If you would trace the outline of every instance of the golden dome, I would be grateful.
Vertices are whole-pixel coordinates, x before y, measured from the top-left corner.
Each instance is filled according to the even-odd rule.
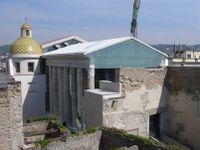
[[[32,30],[31,26],[27,23],[24,23],[21,28],[22,29],[31,29]]]
[[[43,52],[41,46],[38,44],[39,43],[32,38],[28,37],[21,37],[18,39],[12,44],[11,49],[11,53],[14,54],[42,54]]]

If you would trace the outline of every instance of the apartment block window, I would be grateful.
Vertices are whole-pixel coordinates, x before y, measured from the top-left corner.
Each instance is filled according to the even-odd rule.
[[[20,73],[20,63],[18,62],[15,63],[16,72],[19,73]]]
[[[191,59],[191,54],[189,54],[188,53],[187,58]]]
[[[28,72],[34,72],[34,63],[33,62],[29,62],[28,65]]]

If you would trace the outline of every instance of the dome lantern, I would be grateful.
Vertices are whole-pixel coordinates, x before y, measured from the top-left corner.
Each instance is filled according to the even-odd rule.
[[[22,25],[21,30],[21,37],[30,37],[31,39],[32,35],[32,29],[30,25],[26,22]]]

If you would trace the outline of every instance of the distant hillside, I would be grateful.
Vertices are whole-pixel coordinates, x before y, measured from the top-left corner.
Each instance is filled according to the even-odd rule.
[[[11,45],[4,45],[0,46],[0,53],[9,53],[10,51]]]
[[[159,44],[155,45],[150,45],[163,52],[164,52],[169,55],[173,52],[171,51],[174,51],[174,44]],[[200,44],[192,45],[187,45],[183,44],[185,45],[181,45],[181,50],[196,50],[200,51]],[[3,53],[9,53],[11,48],[11,45],[4,45],[0,46],[0,51],[1,55]],[[179,50],[179,46],[177,45],[176,44],[176,49]]]

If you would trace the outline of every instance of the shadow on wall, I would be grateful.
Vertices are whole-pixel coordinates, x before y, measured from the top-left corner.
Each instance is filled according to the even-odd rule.
[[[163,123],[164,127],[164,132],[169,136],[180,142],[185,145],[186,145],[195,150],[199,149],[200,147],[199,138],[200,140],[200,127],[199,129],[200,123],[200,68],[198,67],[170,67],[168,68],[167,81],[167,87],[169,91],[169,97],[167,101],[167,109],[164,115]]]
[[[22,87],[24,91],[23,96],[24,101],[23,104],[23,117],[26,118],[30,117],[39,116],[45,115],[46,111],[46,83],[45,66],[39,65],[37,65],[35,69],[35,71],[34,75],[24,75],[22,81]]]
[[[169,80],[168,75],[168,68],[163,68],[160,70],[158,70],[158,72],[154,74],[155,76],[151,78],[153,79],[149,85],[152,85],[156,87],[157,89],[161,88],[160,91],[158,90],[158,93],[154,93],[159,95],[160,93],[160,98],[156,99],[156,96],[151,98],[153,102],[155,97],[155,102],[157,99],[157,102],[153,109],[149,111],[147,109],[147,112],[149,112],[149,136],[160,139],[162,139],[162,138],[164,127],[165,122],[163,122],[163,114],[166,112],[167,108],[167,104],[169,96],[168,85]],[[150,75],[152,72],[154,71],[150,71]]]

